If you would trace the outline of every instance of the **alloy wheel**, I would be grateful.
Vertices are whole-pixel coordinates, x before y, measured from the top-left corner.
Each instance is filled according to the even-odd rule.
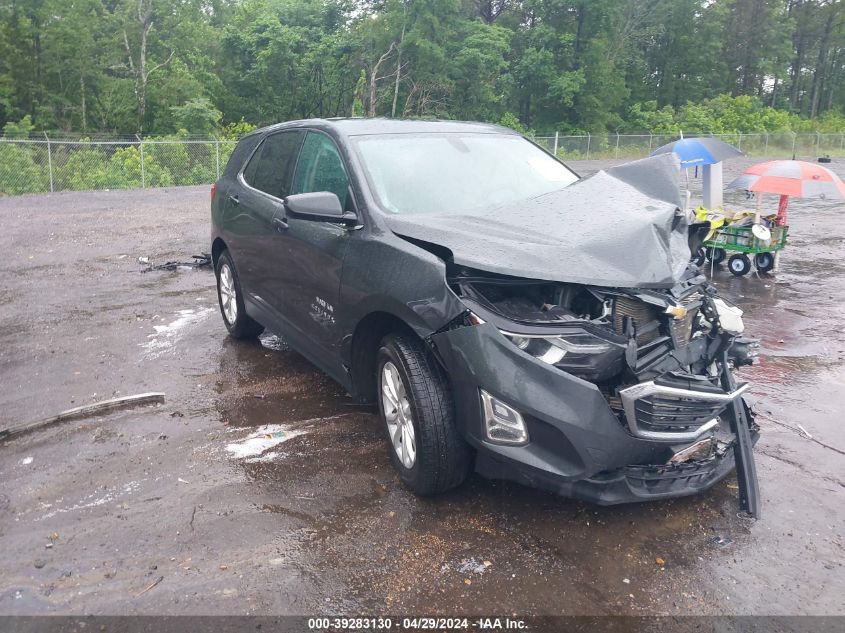
[[[234,324],[238,316],[237,297],[232,269],[226,262],[220,267],[219,282],[220,300],[224,315],[230,325]]]
[[[393,362],[387,361],[382,368],[380,384],[383,409],[390,439],[394,449],[400,461],[405,468],[410,469],[414,466],[416,455],[416,445],[411,406],[406,390],[398,369]]]

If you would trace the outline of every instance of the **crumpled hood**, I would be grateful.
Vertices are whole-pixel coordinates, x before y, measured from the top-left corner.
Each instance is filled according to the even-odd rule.
[[[632,162],[600,172],[567,188],[513,204],[460,215],[440,213],[387,216],[387,224],[397,235],[445,247],[453,253],[454,263],[490,272],[526,278],[615,287],[671,287],[680,280],[691,257],[688,242],[688,216],[681,211],[678,159],[672,153]]]

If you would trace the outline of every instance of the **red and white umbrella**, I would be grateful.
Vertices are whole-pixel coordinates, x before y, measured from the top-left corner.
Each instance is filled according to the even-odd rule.
[[[789,196],[802,197],[816,197],[824,199],[845,199],[845,183],[830,170],[820,165],[804,161],[788,160],[776,160],[762,163],[749,167],[744,173],[728,184],[727,189],[742,189],[762,193],[772,193],[781,195],[778,214],[778,225],[784,225],[786,220],[786,209]]]

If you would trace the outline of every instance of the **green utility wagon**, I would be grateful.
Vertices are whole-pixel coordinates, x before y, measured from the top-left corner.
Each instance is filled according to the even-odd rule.
[[[789,226],[774,226],[770,228],[771,238],[767,240],[760,239],[753,232],[754,226],[750,225],[739,226],[733,225],[727,225],[718,229],[711,239],[705,241],[696,258],[697,263],[703,263],[705,256],[715,264],[720,264],[726,259],[728,251],[735,252],[728,260],[728,268],[732,274],[739,276],[747,274],[751,269],[751,260],[749,255],[753,254],[756,267],[759,272],[767,272],[773,269],[775,262],[774,254],[786,246]]]

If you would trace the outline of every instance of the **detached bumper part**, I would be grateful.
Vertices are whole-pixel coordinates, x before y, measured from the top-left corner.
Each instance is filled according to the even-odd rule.
[[[634,501],[646,501],[673,498],[698,494],[710,488],[730,474],[735,466],[733,456],[729,454],[723,457],[705,461],[666,465],[657,465],[629,466],[613,471],[598,474],[586,480],[562,485],[560,491],[569,496],[575,496],[602,505],[610,505]]]

